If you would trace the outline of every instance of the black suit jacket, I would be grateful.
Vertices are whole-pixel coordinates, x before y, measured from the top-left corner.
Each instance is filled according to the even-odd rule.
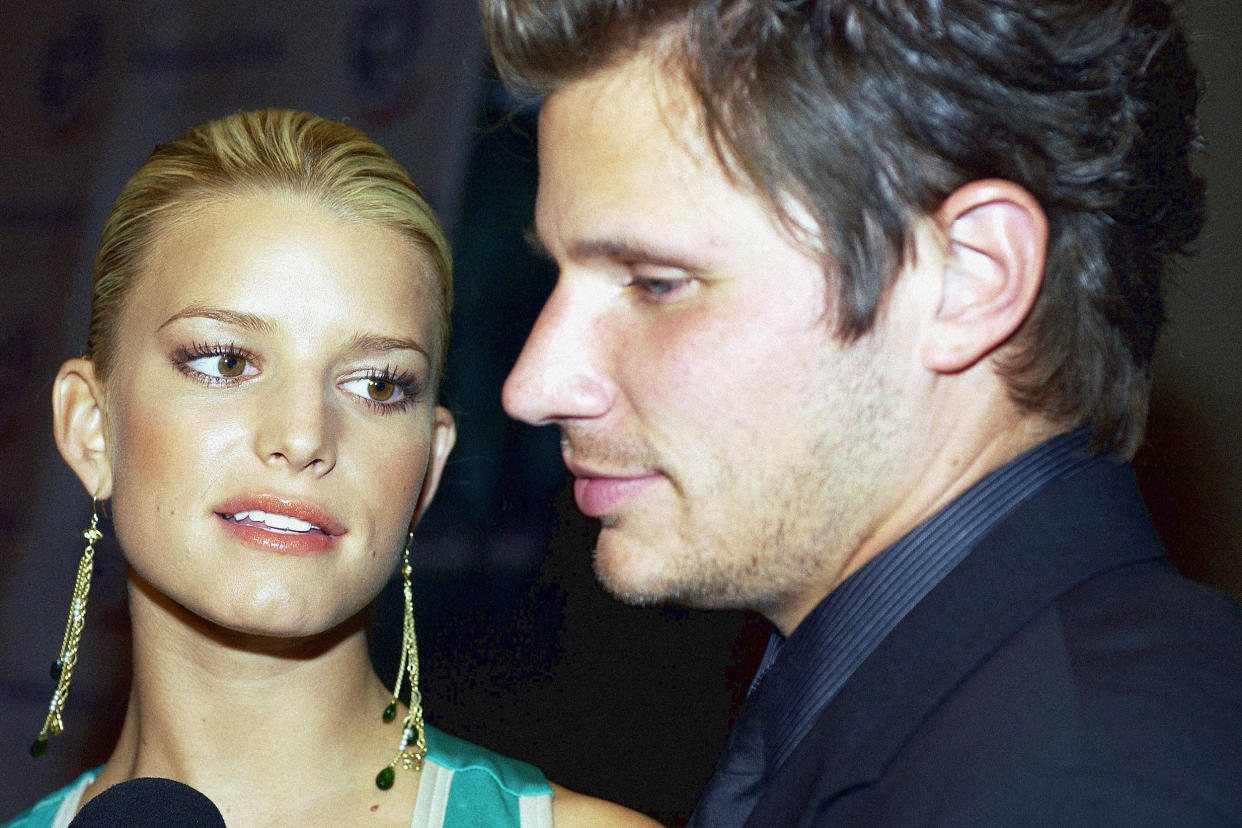
[[[893,631],[851,677],[792,755],[770,778],[747,825],[1242,825],[1242,611],[1233,599],[1186,581],[1167,564],[1128,466],[1104,462],[1047,486],[996,527]]]

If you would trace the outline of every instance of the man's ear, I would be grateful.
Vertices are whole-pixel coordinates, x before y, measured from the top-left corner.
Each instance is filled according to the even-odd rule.
[[[925,342],[922,355],[924,366],[940,373],[956,373],[967,369],[999,348],[1022,325],[1033,307],[1042,282],[1047,242],[1047,219],[1039,203],[1023,187],[1005,180],[981,180],[965,185],[950,195],[937,211],[934,218],[948,239],[939,306]]]
[[[455,443],[456,435],[455,421],[450,411],[442,406],[436,406],[434,413],[434,424],[428,464],[422,488],[410,527],[411,532],[432,500],[437,490],[446,461]]]
[[[96,499],[103,500],[112,495],[112,472],[107,443],[107,420],[102,386],[96,375],[94,363],[88,359],[79,358],[66,361],[61,367],[54,382],[52,399],[54,436],[61,455],[77,475],[89,493]]]

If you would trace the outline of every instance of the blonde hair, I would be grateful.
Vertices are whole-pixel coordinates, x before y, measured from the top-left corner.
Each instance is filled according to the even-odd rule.
[[[286,193],[312,198],[340,216],[394,229],[414,243],[430,266],[437,288],[439,328],[436,380],[442,375],[449,333],[452,298],[451,252],[433,211],[406,171],[389,153],[356,128],[303,112],[275,108],[236,113],[195,127],[179,140],[158,146],[125,185],[107,218],[94,264],[90,322],[85,355],[93,361],[102,380],[110,374],[120,314],[157,234],[204,202],[264,192]]]

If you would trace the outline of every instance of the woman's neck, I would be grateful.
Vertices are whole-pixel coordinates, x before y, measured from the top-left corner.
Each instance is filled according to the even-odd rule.
[[[140,776],[172,777],[204,792],[225,811],[230,824],[263,824],[265,809],[291,816],[283,801],[292,798],[303,804],[311,794],[344,802],[350,795],[371,797],[392,807],[406,798],[395,789],[377,797],[373,777],[393,757],[400,737],[399,724],[385,724],[380,716],[391,696],[370,665],[366,640],[367,612],[361,613],[321,636],[301,639],[274,639],[235,633],[208,623],[131,579],[130,598],[133,633],[133,683],[122,733],[93,793],[119,781]]]

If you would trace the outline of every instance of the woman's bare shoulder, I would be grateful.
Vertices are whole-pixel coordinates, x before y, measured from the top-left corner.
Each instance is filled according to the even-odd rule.
[[[577,825],[586,828],[597,826],[622,826],[626,828],[661,828],[659,823],[640,813],[615,803],[571,791],[554,783],[549,783],[553,789],[554,795],[552,806],[554,828],[572,828]]]

